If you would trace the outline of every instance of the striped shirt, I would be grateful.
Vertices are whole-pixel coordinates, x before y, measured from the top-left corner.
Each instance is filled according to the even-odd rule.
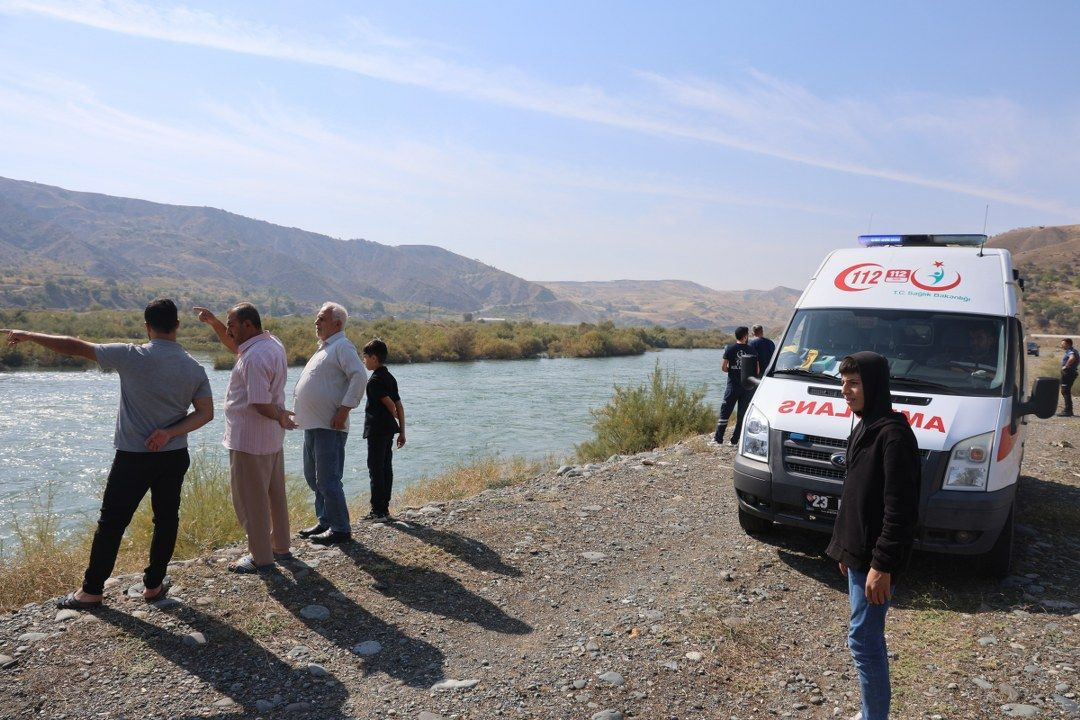
[[[285,431],[277,421],[263,416],[253,407],[252,403],[285,406],[284,388],[287,372],[286,351],[281,341],[266,330],[239,345],[237,361],[231,373],[225,400],[225,432],[223,443],[226,448],[256,455],[272,454],[282,450]]]

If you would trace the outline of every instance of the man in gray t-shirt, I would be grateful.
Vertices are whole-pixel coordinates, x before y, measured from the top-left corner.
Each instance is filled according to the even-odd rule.
[[[121,381],[121,396],[114,438],[116,452],[107,482],[82,589],[67,595],[56,603],[62,608],[90,609],[101,605],[104,583],[113,569],[123,534],[145,493],[149,490],[155,520],[149,564],[144,573],[144,597],[149,603],[164,599],[169,587],[165,574],[175,546],[182,481],[189,465],[187,434],[213,419],[213,400],[205,369],[175,341],[179,322],[176,305],[169,299],[155,299],[143,311],[148,343],[141,345],[118,343],[97,345],[72,337],[48,335],[18,330],[2,330],[11,346],[28,340],[58,353],[82,357],[98,362],[103,369],[116,369]]]

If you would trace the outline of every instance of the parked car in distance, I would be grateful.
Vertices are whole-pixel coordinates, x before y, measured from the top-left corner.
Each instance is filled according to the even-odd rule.
[[[1026,344],[1026,351],[1027,355],[1039,356],[1039,345],[1035,342],[1031,341]]]

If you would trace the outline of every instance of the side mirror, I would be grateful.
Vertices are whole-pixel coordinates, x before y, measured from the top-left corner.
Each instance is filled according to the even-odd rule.
[[[1033,414],[1042,419],[1046,419],[1053,416],[1057,406],[1060,383],[1057,379],[1048,377],[1040,377],[1035,379],[1030,397],[1027,402],[1019,402],[1015,404],[1013,413],[1014,417],[1020,417],[1026,415]]]
[[[758,359],[756,355],[742,355],[739,360],[740,384],[743,390],[751,390],[757,387],[761,380],[757,377],[758,369]],[[1055,410],[1056,408],[1056,399],[1055,401]]]

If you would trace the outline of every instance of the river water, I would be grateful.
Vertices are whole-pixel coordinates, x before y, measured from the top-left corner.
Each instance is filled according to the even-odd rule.
[[[395,490],[456,464],[488,455],[565,458],[573,454],[575,444],[591,437],[591,409],[602,407],[611,399],[614,385],[636,385],[646,380],[657,362],[691,387],[708,385],[707,401],[718,410],[725,383],[721,350],[667,350],[642,356],[590,359],[548,359],[400,365],[391,368],[398,380],[406,414],[408,443],[394,455]],[[54,510],[65,527],[95,516],[113,452],[112,437],[119,398],[118,375],[94,371],[28,371],[0,373],[0,541],[11,536],[14,519],[24,518],[42,501],[44,488],[52,486]],[[222,404],[230,372],[213,370],[209,357],[197,356],[206,366],[214,394],[217,418],[189,437],[189,448],[224,458]],[[366,446],[361,438],[362,412],[353,411],[353,429],[346,448],[345,487],[349,497],[367,489]],[[302,433],[294,430],[286,435],[286,472],[301,475]],[[301,368],[290,368],[286,389],[289,405]]]

